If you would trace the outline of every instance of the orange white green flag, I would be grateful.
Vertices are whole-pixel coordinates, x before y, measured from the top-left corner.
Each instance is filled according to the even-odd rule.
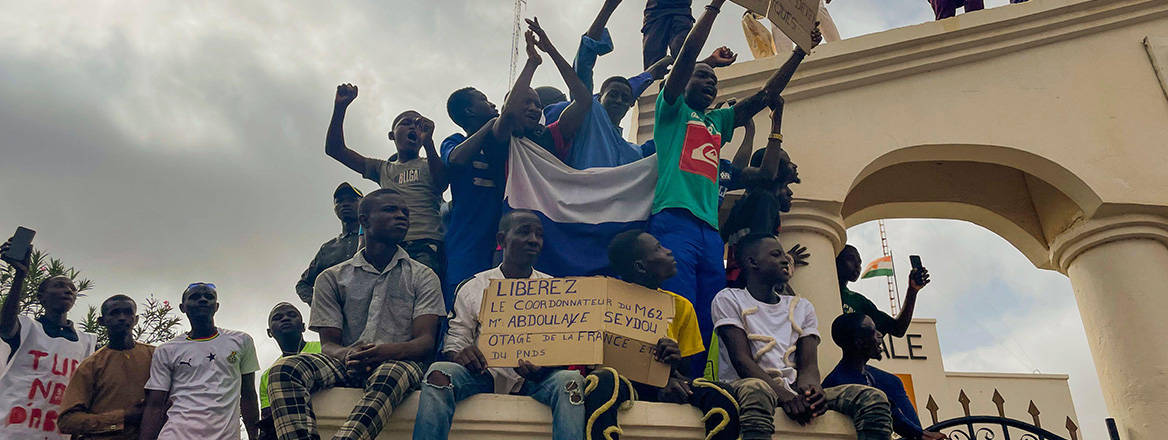
[[[861,279],[882,276],[893,276],[894,274],[892,258],[891,256],[885,256],[868,263],[862,273]]]

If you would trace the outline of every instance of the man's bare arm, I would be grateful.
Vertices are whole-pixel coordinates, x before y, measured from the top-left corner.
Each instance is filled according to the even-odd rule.
[[[593,101],[591,91],[578,76],[572,66],[562,56],[548,38],[546,34],[539,24],[538,19],[526,21],[536,38],[535,45],[550,57],[560,73],[568,88],[571,102],[562,113],[558,123],[561,134],[566,139],[572,139],[581,127],[592,106]]]
[[[156,440],[164,424],[166,414],[167,401],[169,398],[169,393],[165,391],[153,390],[146,390],[146,404],[143,414],[139,437],[140,440]]]
[[[475,156],[487,145],[496,140],[493,136],[496,122],[499,118],[492,118],[477,131],[452,149],[448,155],[447,160],[452,166],[468,166]]]
[[[694,70],[698,55],[707,40],[715,18],[726,0],[712,0],[703,13],[692,28],[681,48],[675,61],[671,72],[666,80],[663,92],[666,102],[671,104],[675,102],[677,98],[683,94],[686,86]]]
[[[439,315],[422,315],[412,319],[411,330],[411,339],[406,342],[378,344],[355,351],[349,356],[348,367],[352,369],[356,367],[373,368],[387,361],[396,360],[407,360],[422,361],[429,357],[434,351],[439,320]]]
[[[796,47],[788,59],[771,77],[760,91],[745,100],[735,107],[735,126],[741,126],[763,109],[768,101],[767,96],[781,94],[790,81],[798,67],[807,54],[800,48]],[[816,45],[823,39],[817,27],[812,34],[813,41]]]
[[[433,140],[434,125],[433,121],[425,117],[421,117],[418,122],[421,130],[421,139],[424,150],[425,148],[428,168],[432,181],[434,192],[440,194],[445,191],[449,183],[446,174],[446,169],[445,164],[436,149]]]
[[[255,372],[244,374],[241,379],[241,397],[240,401],[243,423],[248,434],[249,440],[258,440],[259,437],[258,426],[260,415],[258,404],[258,400],[254,383]]]
[[[349,84],[340,84],[337,89],[332,117],[326,135],[325,151],[328,156],[335,159],[354,171],[365,174],[367,158],[348,148],[345,144],[343,130],[343,123],[347,108],[357,96],[358,90],[356,86]]]
[[[18,318],[20,301],[24,283],[27,276],[29,262],[32,250],[31,246],[23,261],[17,262],[5,261],[13,267],[15,273],[8,293],[3,304],[0,308],[0,338],[10,340],[16,338],[20,331],[20,324]],[[6,253],[11,245],[11,239],[0,245],[0,254]],[[13,347],[13,352],[17,348]]]
[[[749,160],[753,150],[754,140],[756,133],[756,128],[753,120],[749,120],[745,126],[745,132],[741,144],[732,159],[732,164],[739,170],[745,170],[749,165]],[[729,103],[730,107],[736,103]]]
[[[601,40],[603,29],[606,27],[607,23],[617,7],[621,2],[621,0],[605,0],[600,11],[585,34],[585,36],[593,40]]]

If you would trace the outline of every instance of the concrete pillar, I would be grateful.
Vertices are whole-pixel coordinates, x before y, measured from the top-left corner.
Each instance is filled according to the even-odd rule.
[[[830,324],[842,311],[834,258],[846,242],[846,232],[838,203],[795,199],[790,212],[782,215],[780,240],[786,249],[798,244],[807,247],[810,254],[809,265],[796,268],[791,284],[798,295],[812,302],[817,314],[821,339],[818,352],[819,366],[822,374],[826,375],[840,359],[841,351],[830,339]]]
[[[1052,259],[1071,280],[1105,400],[1111,417],[1116,419],[1122,440],[1145,440],[1157,438],[1168,408],[1168,219],[1147,215],[1125,215],[1099,220],[1090,220],[1068,229],[1052,242]]]

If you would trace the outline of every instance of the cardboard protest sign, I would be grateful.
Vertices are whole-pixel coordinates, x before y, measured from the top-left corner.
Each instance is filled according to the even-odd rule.
[[[776,27],[786,35],[797,45],[805,51],[810,51],[813,44],[811,37],[819,11],[819,0],[730,0],[755,13],[766,16]]]
[[[667,328],[674,315],[673,300],[669,295],[611,278],[601,277],[578,278],[524,279],[493,280],[485,291],[479,318],[481,332],[476,343],[491,367],[516,367],[520,358],[539,366],[590,365],[600,364],[613,367],[631,380],[657,386],[665,386],[671,367],[654,359],[657,340],[667,335]]]

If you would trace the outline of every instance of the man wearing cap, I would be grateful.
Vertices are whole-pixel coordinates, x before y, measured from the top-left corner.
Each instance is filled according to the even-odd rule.
[[[306,330],[302,315],[298,309],[292,304],[287,302],[280,302],[269,312],[267,335],[276,340],[281,350],[281,357],[302,353],[321,353],[321,343],[316,341],[309,342],[304,340],[303,334]],[[265,370],[261,376],[259,388],[259,396],[261,416],[260,421],[260,439],[276,439],[269,398],[267,394],[268,387],[269,371]]]
[[[333,193],[334,212],[342,224],[342,231],[340,235],[324,242],[296,285],[296,293],[307,304],[312,305],[314,283],[318,275],[326,269],[340,263],[348,260],[353,257],[359,247],[359,235],[358,212],[357,208],[363,194],[347,182],[342,182]]]

